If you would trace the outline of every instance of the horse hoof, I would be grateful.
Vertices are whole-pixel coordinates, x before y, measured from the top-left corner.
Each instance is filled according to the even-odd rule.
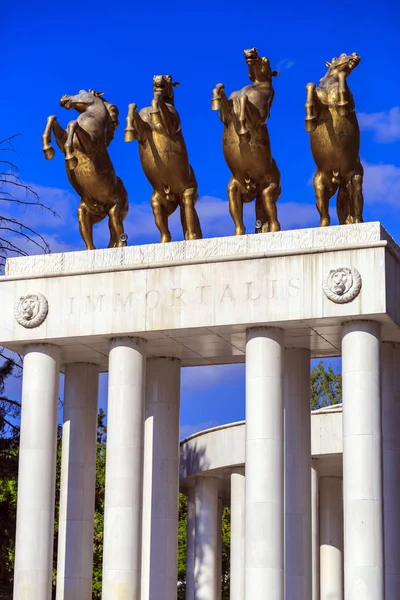
[[[66,166],[68,170],[73,170],[77,167],[78,163],[78,159],[74,156],[72,156],[67,158],[66,159]]]
[[[321,218],[320,221],[320,227],[325,227],[330,226],[330,218],[328,217],[324,218]]]
[[[276,222],[272,222],[270,223],[269,232],[279,232],[281,229],[280,223],[277,220]]]
[[[317,127],[317,123],[316,118],[313,118],[309,119],[305,119],[305,128],[308,133],[309,133],[313,132],[316,128]]]
[[[235,236],[244,235],[245,233],[245,228],[243,227],[236,227],[235,230]]]
[[[160,243],[167,243],[171,242],[171,235],[162,235],[160,241]]]
[[[53,147],[50,146],[50,147],[43,149],[44,154],[46,159],[49,160],[53,159],[55,155],[55,151]]]

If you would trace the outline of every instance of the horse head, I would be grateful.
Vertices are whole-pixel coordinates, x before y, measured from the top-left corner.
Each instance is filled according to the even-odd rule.
[[[73,95],[63,95],[60,101],[60,105],[68,110],[72,108],[76,110],[80,113],[84,112],[92,106],[100,103],[103,104],[103,100],[101,98],[104,92],[97,92],[93,90],[89,90],[88,92],[84,90],[80,90],[79,94]]]
[[[328,68],[327,72],[323,79],[329,77],[337,80],[340,72],[344,72],[347,77],[352,71],[352,70],[358,66],[362,58],[354,52],[350,55],[347,55],[344,53],[337,57],[332,58],[331,62],[327,61],[325,63]]]
[[[180,84],[177,82],[173,82],[171,75],[157,75],[153,77],[153,89],[155,96],[161,96],[164,100],[166,102],[170,104],[174,104],[174,92],[173,88],[178,87]]]
[[[276,71],[272,71],[270,65],[269,59],[266,57],[261,57],[259,56],[257,48],[251,48],[253,49],[244,50],[245,59],[248,66],[249,75],[249,79],[253,82],[271,82],[272,76],[277,76],[280,74]]]

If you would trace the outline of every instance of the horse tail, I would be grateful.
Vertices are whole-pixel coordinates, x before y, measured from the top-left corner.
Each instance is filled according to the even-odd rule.
[[[109,114],[109,121],[107,126],[106,137],[106,142],[107,148],[114,137],[115,132],[119,124],[118,115],[119,117],[119,112],[118,108],[114,105],[110,103],[105,100],[103,100],[106,108]]]

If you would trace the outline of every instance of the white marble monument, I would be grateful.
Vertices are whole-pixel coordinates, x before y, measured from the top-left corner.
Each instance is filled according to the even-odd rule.
[[[308,600],[321,586],[321,599],[395,600],[400,578],[399,444],[396,425],[400,422],[398,368],[400,333],[400,249],[378,222],[344,226],[9,259],[5,276],[1,278],[0,344],[24,355],[14,600],[51,600],[57,401],[59,371],[65,371],[65,395],[57,600],[90,600],[94,491],[94,461],[98,371],[109,371],[108,424],[102,600],[176,600],[176,569],[180,367],[246,362],[246,425],[242,445],[230,447],[233,528],[232,561],[244,566],[233,574],[232,599]],[[324,502],[318,534],[315,515],[317,476],[312,474],[311,456],[323,450],[325,434],[309,441],[308,392],[310,357],[329,357],[343,355],[343,473],[320,475],[320,498],[340,499],[343,475],[343,538],[337,502]],[[221,491],[216,471],[202,475],[189,497],[188,600],[215,600],[218,596],[218,523],[221,512]],[[320,554],[320,586],[312,569],[316,537],[335,542]],[[196,477],[186,460],[184,480]],[[336,561],[338,574],[334,578],[328,567]],[[193,454],[189,463],[202,460]]]

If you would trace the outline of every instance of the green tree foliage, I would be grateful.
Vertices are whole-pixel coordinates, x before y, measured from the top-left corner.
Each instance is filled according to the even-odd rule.
[[[313,369],[311,373],[311,409],[316,409],[337,404],[342,402],[342,377],[340,372],[335,372],[329,364],[326,369],[322,361],[320,361]]]

